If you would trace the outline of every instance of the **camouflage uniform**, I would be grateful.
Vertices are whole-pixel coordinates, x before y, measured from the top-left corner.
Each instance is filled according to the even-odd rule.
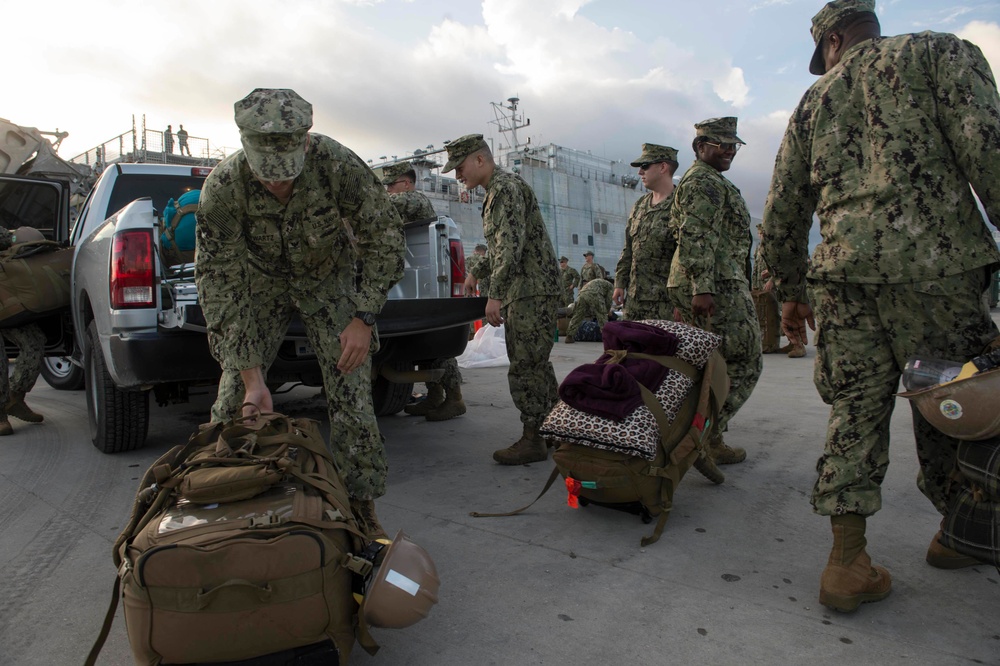
[[[477,279],[478,291],[481,296],[488,296],[490,285],[490,268],[488,255],[482,255],[474,254],[466,260],[466,267],[467,273],[473,275],[482,274],[485,276]]]
[[[510,364],[508,378],[512,398],[526,427],[537,429],[556,402],[558,386],[549,356],[553,346],[556,312],[562,298],[558,265],[533,191],[522,178],[496,167],[487,186],[483,206],[484,232],[489,250],[490,283],[488,297],[500,301],[504,312],[506,344]],[[484,262],[474,269],[473,275],[480,280],[488,276]]]
[[[720,413],[716,432],[721,433],[727,429],[728,423],[749,397],[762,371],[760,332],[749,290],[749,263],[751,243],[749,212],[740,191],[714,167],[698,159],[685,173],[674,192],[672,218],[677,234],[677,246],[672,260],[668,282],[671,301],[686,320],[723,336],[720,352],[726,360],[730,381],[730,393]],[[694,319],[690,301],[695,294],[712,294],[715,302],[715,313],[710,322]],[[709,136],[715,125],[729,119],[714,119],[697,125],[699,136]],[[731,118],[734,132],[736,120]]]
[[[431,202],[426,195],[418,191],[406,191],[390,194],[389,196],[398,213],[405,222],[429,220],[438,216]]]
[[[566,269],[560,268],[560,277],[566,303],[572,303],[576,296],[575,289],[579,288],[581,281],[580,273],[575,269],[567,265]]]
[[[625,299],[623,314],[624,319],[633,321],[652,319],[672,320],[673,316],[667,289],[667,278],[676,243],[672,229],[670,213],[673,200],[673,193],[657,204],[652,203],[653,193],[650,192],[639,199],[633,207],[627,225],[625,243],[616,267],[614,287],[624,289]]]
[[[40,327],[34,322],[15,327],[1,329],[2,336],[18,347],[19,352],[13,373],[9,375],[7,353],[0,354],[0,407],[7,405],[13,397],[23,397],[34,386],[39,374],[44,353],[46,338]],[[0,251],[7,250],[14,244],[14,233],[0,226]]]
[[[580,292],[573,309],[573,313],[567,329],[567,340],[576,334],[581,324],[585,321],[596,319],[601,330],[608,320],[608,314],[612,304],[612,295],[615,287],[608,281],[604,279],[596,279],[589,282]]]
[[[964,361],[978,353],[998,333],[983,299],[988,276],[1000,259],[969,186],[970,182],[995,224],[1000,215],[1000,101],[990,69],[979,48],[952,35],[927,32],[865,40],[847,49],[839,61],[806,92],[791,118],[777,159],[764,215],[763,256],[773,271],[780,299],[803,301],[807,279],[818,328],[815,383],[823,400],[832,406],[824,453],[818,462],[812,504],[820,515],[873,514],[881,507],[880,487],[888,464],[889,426],[901,369],[913,355]],[[920,468],[919,487],[941,513],[960,485],[947,482],[955,460],[956,442],[933,429],[914,408],[913,419]],[[814,212],[819,216],[822,239],[807,264],[808,238]]]
[[[251,170],[249,162],[271,157],[239,150],[218,165],[204,182],[198,214],[196,276],[200,301],[206,318],[211,352],[228,374],[270,364],[292,314],[298,314],[306,325],[309,340],[320,361],[329,407],[331,452],[352,497],[367,501],[384,493],[387,464],[371,400],[371,360],[347,376],[336,369],[341,353],[340,335],[357,311],[380,312],[389,289],[402,275],[405,246],[401,221],[381,184],[360,158],[338,142],[318,134],[309,134],[310,140],[290,201],[284,205],[266,190]],[[249,141],[241,104],[251,97],[237,103],[237,121],[246,146]],[[299,136],[303,146],[308,124],[287,140],[291,146]],[[276,119],[253,118],[279,124],[297,120],[284,114]],[[373,330],[370,354],[378,349],[377,331]],[[289,161],[303,158],[288,150]]]
[[[600,264],[595,263],[589,264],[585,263],[581,268],[580,273],[580,289],[590,281],[595,279],[604,278],[608,275],[605,270]]]

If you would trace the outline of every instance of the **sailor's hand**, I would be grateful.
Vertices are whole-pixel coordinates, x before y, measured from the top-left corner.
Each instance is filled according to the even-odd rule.
[[[709,293],[703,293],[692,296],[692,312],[695,317],[703,316],[711,318],[714,314],[715,310],[715,306],[713,294]]]
[[[260,413],[274,412],[272,396],[266,385],[261,367],[257,366],[249,369],[240,371],[240,375],[245,387],[245,393],[243,401],[242,416],[247,417],[254,416]]]
[[[623,304],[624,298],[624,290],[621,288],[615,288],[613,292],[612,300],[615,305],[620,306]]]
[[[464,295],[468,297],[475,297],[477,294],[477,280],[473,275],[469,274],[466,279],[463,285]]]
[[[487,320],[492,326],[497,327],[502,326],[504,321],[501,315],[501,301],[497,299],[489,299],[485,309],[485,316]]]
[[[368,326],[361,320],[355,317],[341,333],[339,337],[342,350],[341,356],[336,368],[344,374],[350,374],[364,363],[368,356],[372,333],[372,327]]]
[[[816,330],[813,313],[809,304],[791,301],[782,303],[782,330],[785,336],[793,343],[808,344],[808,338],[806,328],[807,323],[811,330]]]

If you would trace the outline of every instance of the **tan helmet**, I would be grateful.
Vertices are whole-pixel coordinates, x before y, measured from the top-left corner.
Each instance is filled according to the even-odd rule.
[[[365,620],[372,626],[387,628],[400,628],[407,627],[427,617],[432,606],[437,603],[440,581],[434,563],[426,551],[412,541],[400,530],[388,547],[385,557],[369,587],[362,605],[362,610]]]
[[[923,416],[930,424],[948,436],[963,440],[985,440],[1000,435],[1000,368],[964,378],[918,390],[898,394],[912,401]]]
[[[45,240],[44,235],[36,228],[28,226],[20,226],[14,232],[15,242],[19,244],[27,242],[41,241]]]

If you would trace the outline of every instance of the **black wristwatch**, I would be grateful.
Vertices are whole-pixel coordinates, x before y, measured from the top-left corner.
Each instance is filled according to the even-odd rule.
[[[373,326],[376,322],[376,314],[371,312],[357,311],[354,316],[356,318],[361,320],[365,325],[369,326]]]

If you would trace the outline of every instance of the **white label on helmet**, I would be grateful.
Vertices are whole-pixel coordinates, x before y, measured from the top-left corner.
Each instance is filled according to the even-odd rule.
[[[420,588],[420,584],[395,570],[390,569],[385,578],[386,582],[399,588],[413,596],[416,596]]]
[[[960,419],[963,415],[963,410],[961,405],[953,399],[948,399],[941,402],[939,407],[940,411],[945,418],[952,420]]]

